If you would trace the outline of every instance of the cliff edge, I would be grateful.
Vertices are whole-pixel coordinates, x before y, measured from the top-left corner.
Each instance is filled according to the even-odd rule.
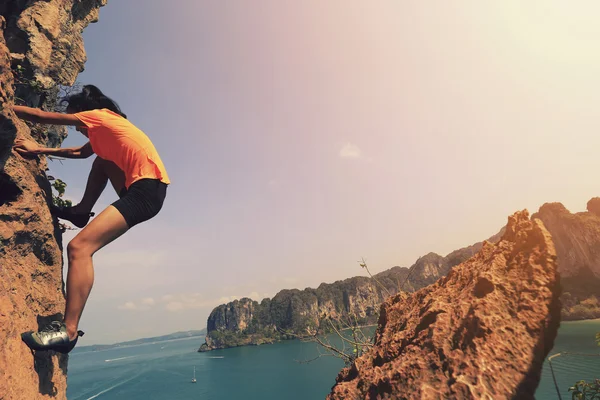
[[[494,244],[486,243],[478,254],[456,267],[436,283],[409,295],[402,293],[388,299],[382,306],[373,348],[359,358],[349,367],[341,371],[328,398],[332,400],[400,398],[440,399],[444,398],[471,399],[489,398],[500,399],[532,399],[539,383],[543,362],[554,343],[560,320],[560,292],[555,249],[550,235],[540,220],[530,220],[527,211],[512,215],[500,243]]]
[[[51,188],[45,173],[47,166],[45,157],[25,159],[11,150],[16,137],[32,138],[50,146],[58,146],[66,135],[66,130],[26,124],[15,116],[11,108],[14,103],[51,110],[55,107],[60,85],[73,85],[86,60],[81,33],[88,24],[97,20],[100,6],[105,5],[106,0],[16,0],[0,2],[0,349],[0,399],[66,399],[66,376],[68,357],[52,352],[40,352],[35,355],[21,342],[20,335],[23,331],[36,329],[54,319],[60,319],[64,310],[64,292],[62,276],[62,251],[61,234],[49,211],[49,205],[52,200]]]

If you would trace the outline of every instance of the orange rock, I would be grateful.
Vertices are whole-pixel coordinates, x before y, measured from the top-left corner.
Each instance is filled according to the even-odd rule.
[[[27,79],[36,80],[43,88],[52,90],[58,84],[71,85],[83,67],[85,56],[81,34],[84,27],[97,18],[99,7],[105,4],[105,0],[86,1],[72,0],[56,0],[1,3],[0,12],[6,19],[0,18],[0,400],[66,399],[66,383],[67,356],[42,351],[35,355],[21,342],[20,332],[37,329],[52,319],[61,317],[64,307],[61,237],[47,206],[51,200],[51,188],[45,176],[46,162],[44,158],[25,159],[11,150],[15,137],[33,137],[41,143],[46,142],[45,129],[38,128],[32,131],[12,113],[15,85],[12,69],[21,64]],[[56,99],[47,94],[43,96],[27,85],[20,85],[18,97],[26,99],[31,107],[50,107]],[[63,139],[59,136],[53,143]]]
[[[539,220],[530,220],[526,210],[511,216],[502,240],[494,245],[486,243],[480,252],[467,261],[453,268],[448,275],[437,282],[410,295],[400,294],[389,299],[382,305],[374,348],[339,373],[328,399],[502,399],[509,398],[532,399],[539,382],[543,361],[553,345],[560,319],[559,286],[555,250],[550,235]]]

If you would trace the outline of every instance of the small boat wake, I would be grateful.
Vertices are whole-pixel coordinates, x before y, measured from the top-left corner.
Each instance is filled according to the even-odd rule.
[[[137,375],[128,379],[118,383],[104,390],[99,392],[88,398],[85,400],[91,400],[95,399],[103,394],[108,392],[122,385],[127,383],[132,380],[133,380],[137,378],[142,374],[137,374]]]
[[[106,362],[111,362],[118,361],[122,360],[127,359],[138,357],[139,356],[135,355],[133,356],[129,356],[123,357],[112,359],[103,360]]]
[[[222,359],[225,357],[223,356],[210,356],[207,358],[216,359]]]

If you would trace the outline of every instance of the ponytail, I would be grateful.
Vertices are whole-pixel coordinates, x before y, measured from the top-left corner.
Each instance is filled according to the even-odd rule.
[[[104,95],[100,89],[93,85],[84,85],[81,92],[64,98],[61,102],[67,104],[67,109],[77,112],[87,111],[97,109],[101,109],[105,108],[118,114],[125,118],[127,118],[115,101]]]

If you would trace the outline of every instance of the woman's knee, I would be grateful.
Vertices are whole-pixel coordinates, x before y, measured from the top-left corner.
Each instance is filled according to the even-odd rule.
[[[69,260],[84,257],[91,257],[93,253],[90,251],[90,247],[86,245],[85,241],[76,237],[71,240],[67,246],[67,253]]]

